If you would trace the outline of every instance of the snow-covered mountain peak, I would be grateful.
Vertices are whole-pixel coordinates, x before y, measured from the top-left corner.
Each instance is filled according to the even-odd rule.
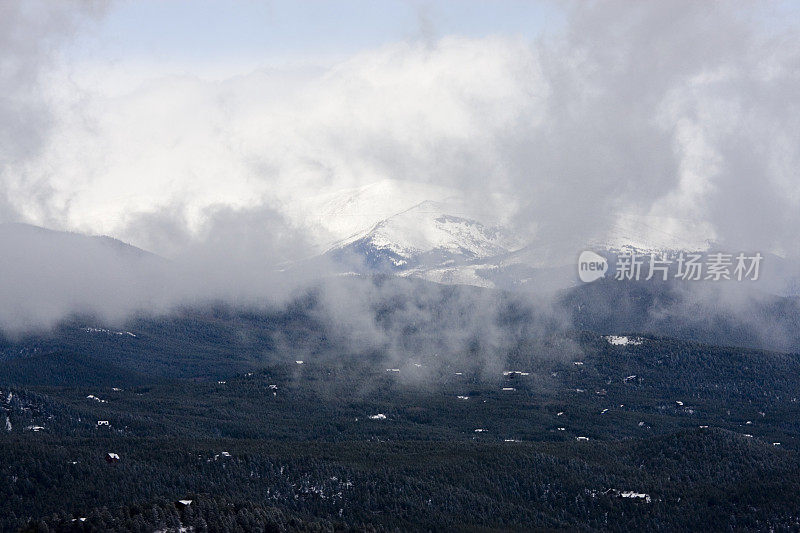
[[[404,211],[378,222],[366,231],[354,235],[336,244],[331,251],[356,253],[367,258],[368,264],[396,269],[403,269],[411,266],[453,264],[505,254],[520,247],[521,243],[512,234],[497,226],[485,224],[458,211],[459,203],[449,202],[424,201]]]
[[[311,235],[315,237],[319,246],[326,250],[331,244],[368,230],[383,220],[414,207],[426,201],[445,201],[459,197],[456,190],[423,183],[398,180],[385,179],[362,186],[327,191],[323,190],[318,194],[293,200],[285,206],[287,216],[295,221],[298,226],[308,228]]]
[[[576,257],[585,249],[605,250],[614,254],[629,249],[640,253],[709,250],[713,231],[702,224],[676,217],[633,214],[618,214],[610,228],[598,226],[596,238],[587,240],[585,235],[565,234],[565,230],[523,238],[513,232],[504,218],[510,218],[518,207],[519,199],[499,197],[481,198],[479,202],[458,190],[422,183],[388,179],[357,187],[323,192],[297,201],[291,207],[291,216],[316,236],[320,252],[341,262],[343,271],[385,271],[442,282],[504,287],[524,284],[541,272],[561,270],[570,274],[563,278],[571,281]]]

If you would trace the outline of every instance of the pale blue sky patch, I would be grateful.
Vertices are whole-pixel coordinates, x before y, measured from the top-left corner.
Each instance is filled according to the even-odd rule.
[[[84,35],[74,43],[71,55],[78,61],[121,61],[175,63],[217,63],[221,62],[281,64],[299,58],[343,56],[401,40],[433,39],[445,35],[480,37],[491,35],[521,36],[532,39],[545,30],[563,24],[563,12],[550,3],[514,0],[501,1],[453,0],[434,2],[389,0],[350,0],[339,2],[303,0],[260,2],[253,1],[189,0],[162,1],[144,0],[112,2],[109,11],[93,33]]]

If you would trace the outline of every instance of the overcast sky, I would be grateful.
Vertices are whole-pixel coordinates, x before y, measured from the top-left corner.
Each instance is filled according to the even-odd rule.
[[[91,233],[107,233],[169,256],[203,236],[218,209],[269,211],[295,229],[304,223],[290,207],[311,194],[388,179],[446,186],[482,200],[494,192],[514,200],[503,205],[524,233],[539,240],[583,239],[613,223],[618,214],[648,217],[672,216],[678,226],[669,231],[704,228],[704,237],[791,254],[799,250],[793,241],[800,191],[794,170],[797,159],[797,10],[791,3],[442,1],[262,2],[183,1],[49,2],[4,2],[2,87],[9,97],[2,105],[2,218]],[[756,201],[773,204],[770,217],[752,216]]]

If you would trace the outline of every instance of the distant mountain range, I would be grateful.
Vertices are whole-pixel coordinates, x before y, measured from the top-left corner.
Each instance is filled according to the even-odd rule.
[[[333,274],[387,274],[441,283],[538,292],[560,290],[577,284],[576,259],[582,249],[592,249],[612,259],[626,251],[649,253],[705,252],[713,249],[713,230],[700,223],[676,218],[619,214],[609,230],[580,246],[566,245],[555,236],[542,235],[528,236],[517,233],[510,222],[497,216],[499,205],[506,205],[512,201],[501,197],[483,198],[481,202],[470,200],[457,190],[425,184],[387,179],[363,186],[321,193],[289,202],[283,207],[286,217],[312,237],[317,255],[306,260],[322,263]],[[57,232],[20,224],[0,225],[0,245],[5,251],[5,269],[26,276],[36,274],[48,279],[60,269],[83,273],[81,279],[107,279],[110,273],[120,280],[138,280],[162,268],[167,262],[149,253],[111,238]],[[798,295],[800,279],[793,264],[771,254],[765,262],[765,277],[772,277],[763,290],[782,295]]]
[[[48,324],[61,319],[67,313],[92,311],[127,312],[148,304],[150,296],[159,290],[168,282],[166,260],[148,252],[109,237],[55,231],[23,224],[0,224],[0,323],[15,328],[25,329],[30,325]]]
[[[359,273],[382,272],[413,276],[445,283],[462,283],[476,285],[487,285],[488,281],[469,274],[476,263],[502,257],[521,248],[521,241],[501,226],[485,224],[475,219],[449,213],[445,202],[424,201],[404,211],[380,221],[369,228],[335,244],[325,253],[337,262]]]
[[[95,254],[100,250],[111,256],[115,256],[122,260],[158,260],[158,256],[146,251],[108,236],[91,236],[79,233],[52,230],[28,224],[16,223],[2,223],[0,227],[0,242],[6,258],[12,257],[17,260],[32,256],[45,256],[50,259],[56,257],[63,252],[73,252],[69,255],[80,256],[82,260],[94,262],[98,259]]]
[[[575,284],[575,261],[581,249],[572,250],[548,239],[547,235],[532,238],[517,234],[508,222],[497,217],[497,206],[510,202],[504,198],[486,198],[478,208],[458,191],[424,184],[384,180],[367,186],[320,194],[290,208],[288,213],[304,213],[294,218],[298,224],[329,239],[319,241],[320,253],[339,266],[340,271],[363,274],[379,272],[449,284],[463,284],[501,289],[561,288]],[[584,248],[617,254],[622,251],[657,252],[684,250],[699,251],[708,250],[712,243],[704,236],[712,234],[708,227],[673,218],[620,215],[607,234],[585,243]]]

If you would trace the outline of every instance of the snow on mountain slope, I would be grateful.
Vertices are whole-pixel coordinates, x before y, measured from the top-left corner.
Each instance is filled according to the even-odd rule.
[[[581,251],[589,249],[616,255],[623,251],[649,253],[710,250],[715,236],[713,229],[703,222],[675,217],[642,215],[633,212],[617,214],[612,227],[598,227],[595,237],[586,240],[586,231],[557,230],[557,234],[543,234],[520,237],[504,222],[514,214],[518,199],[498,197],[467,201],[461,191],[423,183],[385,179],[365,186],[320,192],[285,204],[287,216],[299,226],[306,228],[314,240],[319,253],[340,262],[344,272],[387,272],[439,282],[509,288],[545,284],[573,283],[575,263]]]
[[[363,186],[332,191],[323,191],[316,195],[293,199],[284,206],[285,214],[299,226],[307,228],[317,245],[327,250],[334,243],[370,229],[381,221],[411,208],[425,201],[444,201],[458,196],[458,192],[454,190],[422,183],[386,179]]]
[[[617,215],[615,222],[608,228],[585,242],[562,240],[550,235],[539,235],[524,247],[504,257],[498,262],[498,266],[505,267],[522,264],[538,268],[550,268],[568,265],[573,266],[579,254],[584,250],[592,250],[602,253],[607,252],[613,255],[626,251],[641,253],[670,253],[679,251],[694,252],[708,251],[713,244],[713,231],[708,225],[701,222],[669,217],[643,216],[623,213]]]
[[[339,257],[349,255],[364,258],[367,266],[372,268],[397,270],[423,266],[436,266],[462,263],[502,255],[519,248],[522,243],[509,232],[497,226],[484,224],[478,220],[451,213],[460,211],[458,202],[445,202],[424,201],[413,207],[379,222],[367,231],[361,232],[336,244],[330,252]]]
[[[666,216],[644,216],[628,214],[620,214],[611,228],[605,236],[590,242],[588,247],[611,250],[633,250],[646,253],[652,252],[677,251],[707,251],[713,242],[714,232],[710,226],[700,221],[692,221]]]
[[[507,198],[482,198],[479,208],[467,202],[459,191],[427,184],[388,179],[360,187],[324,192],[295,202],[289,206],[290,216],[314,235],[321,252],[342,262],[347,272],[391,271],[397,274],[447,283],[510,287],[545,279],[550,283],[572,280],[562,272],[574,267],[577,256],[584,248],[613,253],[633,249],[638,252],[703,251],[710,248],[713,232],[707,225],[677,218],[619,214],[614,225],[586,243],[570,243],[561,235],[540,235],[527,239],[515,235],[503,222],[503,218],[513,214],[514,202]]]

